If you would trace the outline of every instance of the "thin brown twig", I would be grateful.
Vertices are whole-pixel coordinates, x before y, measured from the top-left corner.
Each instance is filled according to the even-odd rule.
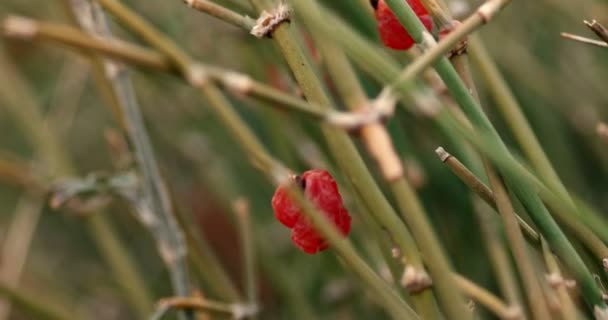
[[[608,29],[607,29],[600,23],[596,20],[595,19],[590,22],[585,20],[584,19],[584,24],[592,31],[601,39],[606,43],[608,43]]]
[[[240,14],[215,3],[207,0],[183,0],[185,4],[197,10],[208,14],[229,23],[242,28],[246,30],[251,30],[255,25],[255,20],[245,15],[240,15]]]
[[[249,95],[262,101],[273,102],[264,106],[293,110],[350,132],[358,132],[363,128],[380,122],[392,116],[394,111],[394,103],[386,103],[386,98],[382,96],[375,100],[372,107],[364,110],[349,112],[330,110],[257,81],[248,75],[231,70],[208,65],[194,61],[197,72],[203,78],[207,77],[227,89],[241,95]],[[109,57],[145,67],[179,74],[179,70],[169,63],[169,59],[156,51],[135,45],[113,38],[96,38],[69,26],[47,22],[43,22],[19,16],[8,16],[1,25],[5,36],[27,40],[42,40],[58,42],[75,48],[93,50]],[[195,81],[185,78],[192,86],[201,86]]]
[[[444,162],[456,176],[462,180],[467,186],[489,205],[496,210],[497,209],[494,194],[491,189],[480,180],[454,156],[441,147],[440,147],[435,151],[443,163]],[[518,215],[517,216],[518,224],[528,239],[533,243],[539,245],[540,243],[540,238],[537,232],[524,220]]]
[[[175,294],[184,297],[189,296],[190,292],[189,274],[187,264],[187,246],[184,239],[183,232],[177,222],[167,187],[161,176],[159,165],[156,160],[151,142],[144,124],[142,112],[128,71],[123,65],[106,59],[102,61],[104,68],[104,76],[110,84],[118,112],[117,121],[124,125],[125,132],[132,144],[133,152],[142,179],[141,188],[133,199],[133,205],[138,217],[144,226],[149,229],[156,241],[157,249],[169,272]],[[72,1],[75,12],[84,31],[93,37],[111,38],[112,34],[101,6],[97,3],[84,0]],[[193,319],[187,315],[182,319]]]
[[[265,148],[233,108],[231,104],[214,83],[210,82],[193,60],[188,54],[159,32],[146,21],[119,1],[113,0],[98,0],[102,5],[130,29],[170,58],[176,66],[191,83],[199,88],[201,93],[217,113],[222,122],[226,125],[249,156],[251,164],[264,172],[271,181],[276,184],[283,183],[289,180],[290,171],[267,152]],[[349,242],[344,240],[342,236],[325,215],[321,214],[310,204],[306,201],[298,186],[290,186],[290,197],[295,197],[297,203],[311,220],[313,224],[330,243],[347,263],[377,295],[381,297],[380,301],[391,315],[405,319],[415,319],[416,316],[408,305],[399,297],[394,289],[387,284],[362,260]]]
[[[496,206],[502,218],[504,228],[508,242],[515,260],[515,264],[520,274],[528,299],[533,318],[538,320],[549,319],[549,310],[545,299],[544,298],[540,280],[536,276],[534,266],[529,253],[525,244],[523,235],[516,219],[516,215],[510,198],[502,178],[496,171],[489,169],[487,172],[491,187],[495,195],[496,202]]]
[[[572,40],[579,42],[596,46],[606,48],[608,48],[608,43],[607,43],[603,41],[596,40],[581,36],[569,33],[562,32],[560,35],[564,38]]]
[[[113,38],[106,38],[94,37],[73,27],[57,23],[44,22],[20,16],[11,15],[5,18],[2,24],[2,30],[5,37],[27,40],[41,40],[57,42],[66,45],[84,49],[93,50],[105,55],[110,58],[116,58],[140,65],[165,71],[169,71],[171,67],[169,60],[164,56],[157,52]]]
[[[504,239],[499,229],[499,220],[489,211],[493,210],[484,202],[478,198],[473,198],[473,205],[477,215],[487,254],[494,269],[498,286],[507,303],[511,305],[522,305],[519,289],[518,280],[512,266],[508,250],[505,246]]]

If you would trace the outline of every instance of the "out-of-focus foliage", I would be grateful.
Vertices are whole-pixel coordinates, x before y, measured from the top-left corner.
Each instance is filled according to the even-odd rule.
[[[284,293],[286,281],[313,307],[320,319],[379,319],[383,314],[332,254],[304,255],[290,244],[289,235],[273,218],[270,203],[273,187],[257,172],[238,145],[193,89],[174,77],[147,70],[134,70],[132,75],[154,148],[177,207],[207,240],[237,285],[242,283],[241,266],[243,262],[230,204],[240,196],[250,200],[259,266],[259,288],[262,306],[261,319],[293,319],[292,298]],[[596,122],[608,119],[606,84],[608,80],[608,51],[563,39],[558,35],[563,31],[592,36],[581,20],[589,18],[608,23],[608,4],[601,0],[555,0],[515,1],[479,33],[499,65],[560,176],[576,195],[594,204],[600,211],[608,211],[608,149],[595,135]],[[116,168],[103,132],[119,128],[105,99],[100,95],[86,59],[72,51],[46,43],[0,40],[0,46],[19,74],[0,72],[0,86],[11,88],[15,75],[24,79],[48,122],[36,124],[50,126],[58,135],[81,175],[92,172],[114,172]],[[20,287],[53,304],[62,305],[80,319],[133,319],[133,313],[82,225],[84,217],[57,212],[45,205],[29,251]],[[436,158],[435,147],[449,143],[428,120],[399,111],[388,124],[399,152],[424,176],[418,191],[457,270],[487,288],[496,288],[467,190]],[[297,92],[281,56],[270,41],[259,41],[241,30],[186,7],[181,1],[129,1],[124,1],[201,61],[238,70],[288,91]],[[304,170],[318,162],[331,169],[335,166],[326,153],[316,122],[259,105],[252,99],[237,96],[230,99],[270,151],[293,169]],[[155,299],[171,294],[168,277],[148,232],[140,225],[123,202],[112,202],[105,212],[130,252]],[[27,170],[44,171],[44,166],[14,120],[4,111],[0,98],[0,159],[17,157]],[[0,4],[0,17],[9,13],[62,22],[67,21],[60,1],[3,0]],[[370,38],[377,39],[374,22],[365,8],[345,0],[321,1]],[[27,197],[28,189],[0,182],[0,242],[15,219],[16,206]],[[483,105],[503,137],[517,151],[517,144],[485,91],[483,81],[478,83]],[[367,255],[369,245],[356,211],[352,209],[355,245],[372,264],[380,258]],[[452,8],[464,17],[476,4],[451,1]],[[142,43],[113,22],[113,31],[123,39]],[[370,96],[376,94],[381,86],[361,75]],[[344,187],[344,197],[349,208],[354,208],[354,195]],[[213,298],[203,283],[194,278],[204,295]],[[14,319],[27,319],[15,308]]]

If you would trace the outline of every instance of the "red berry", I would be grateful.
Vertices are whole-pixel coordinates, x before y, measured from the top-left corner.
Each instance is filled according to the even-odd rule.
[[[388,6],[384,0],[372,1],[372,3],[375,9],[375,15],[378,25],[380,37],[385,46],[397,50],[406,50],[412,47],[415,42],[398,20]],[[431,31],[433,20],[419,0],[406,0],[407,2],[426,28],[427,30]]]
[[[349,233],[351,219],[347,210],[344,208],[342,200],[335,181],[327,171],[320,169],[305,171],[297,180],[302,188],[306,197],[333,222],[341,233],[345,236]],[[310,254],[314,254],[328,248],[327,242],[318,233],[303,214],[297,206],[289,197],[285,186],[279,186],[276,191],[272,199],[272,205],[276,218],[283,224],[289,228],[292,228],[292,242],[303,251]]]

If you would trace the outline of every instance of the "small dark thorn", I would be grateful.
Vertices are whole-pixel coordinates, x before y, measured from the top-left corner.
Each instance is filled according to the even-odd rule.
[[[294,177],[296,184],[303,190],[305,190],[306,186],[306,181],[300,176],[298,175]]]
[[[370,3],[374,9],[377,9],[379,0],[370,0]]]

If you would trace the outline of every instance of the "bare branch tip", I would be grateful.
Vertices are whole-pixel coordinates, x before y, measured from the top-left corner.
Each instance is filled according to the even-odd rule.
[[[432,281],[428,274],[423,270],[419,270],[412,266],[409,265],[405,267],[403,275],[400,282],[410,293],[418,293],[423,291],[427,289],[432,286]]]
[[[437,155],[440,159],[442,162],[446,162],[452,155],[446,151],[443,147],[438,147],[435,151]]]

